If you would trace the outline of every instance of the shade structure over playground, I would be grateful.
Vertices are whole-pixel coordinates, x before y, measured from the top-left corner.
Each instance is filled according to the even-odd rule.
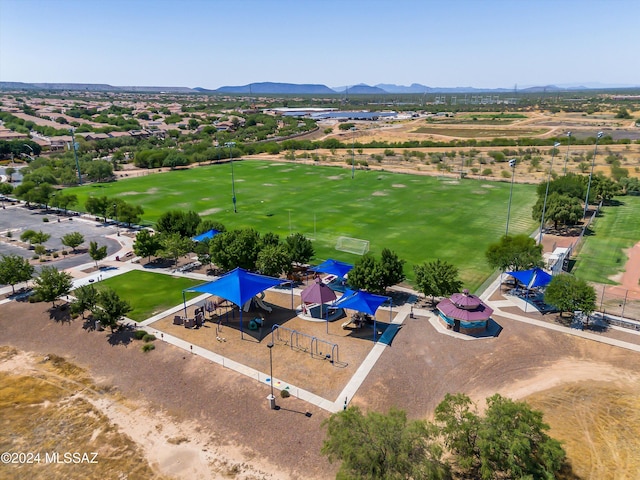
[[[327,259],[326,261],[315,267],[312,267],[310,270],[318,272],[330,274],[335,275],[340,277],[344,277],[353,267],[353,265],[347,263],[332,259]]]
[[[215,229],[211,229],[206,232],[203,233],[194,237],[192,237],[192,240],[196,242],[201,242],[212,238],[216,235],[222,232],[219,232],[221,231]]]
[[[301,298],[304,303],[314,303],[321,304],[330,302],[336,299],[336,295],[334,291],[318,279],[313,284],[306,288],[301,293]]]
[[[375,314],[378,308],[385,302],[390,301],[390,297],[374,294],[361,290],[355,291],[347,289],[342,297],[331,306],[354,310],[374,316],[374,342],[376,339],[377,331],[377,327]]]
[[[552,278],[552,275],[537,267],[536,268],[527,270],[507,272],[507,274],[512,276],[525,285],[527,289],[545,286],[549,284]]]
[[[257,294],[269,288],[287,282],[285,280],[252,273],[238,267],[224,275],[213,281],[183,290],[183,300],[185,297],[185,292],[200,292],[218,296],[232,302],[240,307]],[[240,326],[241,334],[243,331],[242,316],[242,308],[240,308]],[[185,313],[186,311],[186,299],[185,301]]]

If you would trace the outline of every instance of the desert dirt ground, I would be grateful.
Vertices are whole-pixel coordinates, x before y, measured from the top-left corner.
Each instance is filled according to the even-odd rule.
[[[329,413],[293,398],[278,399],[281,410],[270,411],[266,399],[268,387],[156,339],[155,350],[143,354],[140,341],[132,340],[130,331],[115,335],[84,329],[82,320],[57,322],[58,311],[50,311],[50,305],[11,301],[0,309],[0,345],[10,345],[39,359],[48,354],[56,354],[84,369],[103,395],[90,403],[140,446],[155,474],[186,478],[219,478],[230,473],[237,478],[332,478],[337,470],[319,453],[325,433],[321,425]],[[606,452],[600,449],[580,450],[592,432],[593,425],[578,415],[585,410],[583,399],[569,392],[591,391],[605,385],[613,396],[640,394],[640,354],[498,317],[496,321],[504,327],[498,338],[466,341],[437,333],[424,316],[408,319],[353,399],[355,406],[384,411],[393,406],[406,410],[411,418],[429,418],[446,392],[465,392],[478,402],[496,392],[516,398],[526,398],[535,393],[548,421],[558,418],[551,431],[567,437],[566,447],[578,474],[584,461],[583,478],[633,478],[626,476],[601,476],[603,469],[612,465],[611,454],[632,456],[629,449],[637,448],[639,435],[620,444],[611,445],[624,419],[598,426],[611,448]],[[310,363],[309,372],[321,370],[329,363],[317,360]],[[565,400],[553,402],[559,388]],[[91,470],[82,470],[82,478],[91,478]],[[567,412],[567,402],[574,406],[572,418]],[[576,423],[571,429],[566,426],[569,417]],[[627,472],[634,465],[626,463]],[[638,410],[626,409],[636,415]]]

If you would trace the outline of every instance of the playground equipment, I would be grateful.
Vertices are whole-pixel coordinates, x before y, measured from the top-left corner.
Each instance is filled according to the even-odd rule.
[[[276,324],[272,328],[271,334],[273,343],[278,342],[285,345],[289,345],[291,349],[301,351],[310,354],[312,358],[321,358],[329,361],[335,366],[346,366],[347,364],[339,361],[339,347],[338,345],[295,330]]]
[[[253,302],[260,308],[264,310],[269,313],[271,313],[273,309],[270,305],[265,304],[263,300],[265,296],[264,292],[260,292],[260,296],[254,296],[248,301],[244,304],[243,309],[246,313],[250,310],[252,302]]]

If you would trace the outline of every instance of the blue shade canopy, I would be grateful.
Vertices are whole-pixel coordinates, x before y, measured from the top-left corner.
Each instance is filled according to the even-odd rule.
[[[369,314],[370,315],[374,315],[380,305],[390,300],[390,297],[373,294],[360,290],[358,291],[346,290],[344,295],[340,299],[333,303],[333,307],[345,308]]]
[[[353,267],[353,265],[343,262],[331,259],[329,259],[317,266],[310,269],[310,270],[339,276],[340,277],[344,277]]]
[[[526,285],[526,288],[531,288],[545,286],[550,283],[553,276],[541,269],[536,267],[536,268],[528,270],[507,272],[507,273],[515,278],[523,284]]]
[[[213,238],[216,235],[220,233],[221,232],[215,229],[212,229],[208,231],[194,237],[192,237],[192,240],[198,242]]]
[[[214,281],[183,290],[183,291],[208,293],[212,295],[216,295],[230,301],[239,306],[243,305],[257,294],[269,288],[286,282],[287,281],[250,272],[238,267]]]

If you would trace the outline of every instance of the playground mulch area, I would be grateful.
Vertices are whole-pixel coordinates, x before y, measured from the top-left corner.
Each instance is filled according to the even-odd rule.
[[[241,335],[238,309],[225,302],[211,321],[207,320],[201,328],[189,329],[173,323],[174,314],[152,323],[150,327],[182,339],[195,346],[201,347],[264,373],[269,374],[269,350],[266,345],[274,339],[273,360],[273,373],[276,380],[275,386],[280,389],[290,386],[291,393],[295,395],[294,386],[304,389],[329,400],[334,401],[373,347],[373,324],[357,329],[343,329],[342,324],[348,320],[345,316],[329,323],[327,332],[327,322],[313,322],[298,318],[292,308],[292,295],[286,290],[282,292],[267,291],[264,301],[274,309],[271,313],[253,308],[248,312],[243,312],[243,339]],[[376,325],[379,333],[383,332],[390,320],[388,311],[380,311],[377,316],[379,320]],[[263,327],[257,330],[249,330],[249,322],[256,317],[263,319]],[[301,333],[298,338],[299,348],[291,348],[291,329]],[[309,337],[318,338],[317,355],[311,355]],[[281,325],[279,340],[277,333],[271,334],[273,325]],[[293,309],[300,305],[300,297],[293,295]],[[195,306],[187,308],[187,316],[193,317]],[[333,344],[337,345],[337,349],[332,349]],[[395,317],[394,311],[390,319]]]

